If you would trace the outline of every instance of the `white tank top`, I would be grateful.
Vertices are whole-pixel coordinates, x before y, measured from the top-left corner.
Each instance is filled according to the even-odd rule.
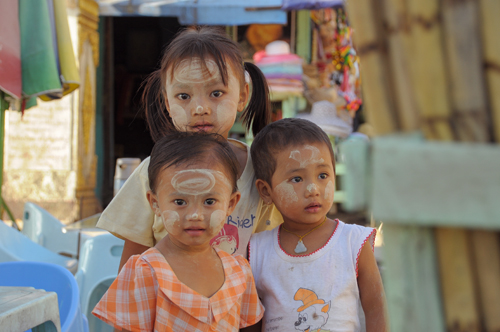
[[[373,251],[376,229],[347,224],[338,220],[337,227],[327,243],[321,248],[306,256],[291,256],[280,247],[279,240],[280,227],[253,235],[250,241],[249,260],[253,272],[258,293],[265,308],[262,332],[294,331],[320,332],[325,331],[364,331],[364,316],[360,302],[357,278],[358,256],[365,242],[369,240]]]

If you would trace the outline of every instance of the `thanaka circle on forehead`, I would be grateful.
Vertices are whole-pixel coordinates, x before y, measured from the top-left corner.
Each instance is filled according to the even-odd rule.
[[[171,181],[171,183],[174,189],[183,194],[196,195],[208,193],[214,186],[216,182],[216,179],[222,182],[230,188],[232,187],[226,177],[222,172],[209,169],[191,169],[187,170],[177,171]]]
[[[176,67],[172,74],[174,79],[175,79],[182,83],[203,83],[216,77],[218,73],[218,67],[214,60],[208,59],[203,62],[200,58],[194,56],[194,58],[182,60]]]
[[[305,145],[302,149],[298,150],[292,150],[289,157],[290,159],[294,159],[295,161],[299,162],[301,168],[303,168],[310,164],[323,163],[324,159],[319,157],[320,152],[318,148],[313,146],[307,145]],[[310,156],[307,156],[307,151],[310,151]]]

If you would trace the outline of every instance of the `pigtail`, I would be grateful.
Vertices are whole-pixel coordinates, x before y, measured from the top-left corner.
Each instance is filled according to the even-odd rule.
[[[249,73],[252,83],[252,94],[249,102],[245,110],[242,115],[242,119],[247,131],[251,128],[254,136],[270,122],[272,109],[269,94],[269,88],[266,80],[261,70],[255,65],[245,61],[244,66],[245,70]]]
[[[142,85],[144,89],[142,94],[141,103],[144,110],[150,134],[154,142],[155,142],[173,130],[175,130],[167,110],[165,102],[166,99],[163,90],[161,79],[161,70],[157,70],[151,74]]]

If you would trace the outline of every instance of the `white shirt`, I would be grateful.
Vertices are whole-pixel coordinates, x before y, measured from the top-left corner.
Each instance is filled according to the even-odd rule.
[[[310,332],[323,331],[361,331],[364,324],[364,316],[361,306],[357,281],[357,273],[359,253],[366,241],[370,241],[373,250],[376,229],[347,224],[337,220],[337,227],[327,243],[321,248],[306,256],[293,256],[286,253],[279,244],[279,228],[253,235],[250,241],[249,260],[254,276],[258,293],[265,308],[262,331],[268,332],[273,331],[306,331]]]

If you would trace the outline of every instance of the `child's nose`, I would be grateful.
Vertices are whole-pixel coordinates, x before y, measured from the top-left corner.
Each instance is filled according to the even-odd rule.
[[[317,185],[314,183],[310,183],[306,188],[306,197],[314,196],[318,196],[320,191],[318,185]]]
[[[195,206],[187,212],[187,220],[190,221],[202,221],[204,220],[204,216],[200,208],[196,206]]]
[[[209,115],[211,114],[211,110],[208,99],[203,97],[199,97],[194,100],[194,102],[191,106],[191,113],[193,116],[198,115]]]

